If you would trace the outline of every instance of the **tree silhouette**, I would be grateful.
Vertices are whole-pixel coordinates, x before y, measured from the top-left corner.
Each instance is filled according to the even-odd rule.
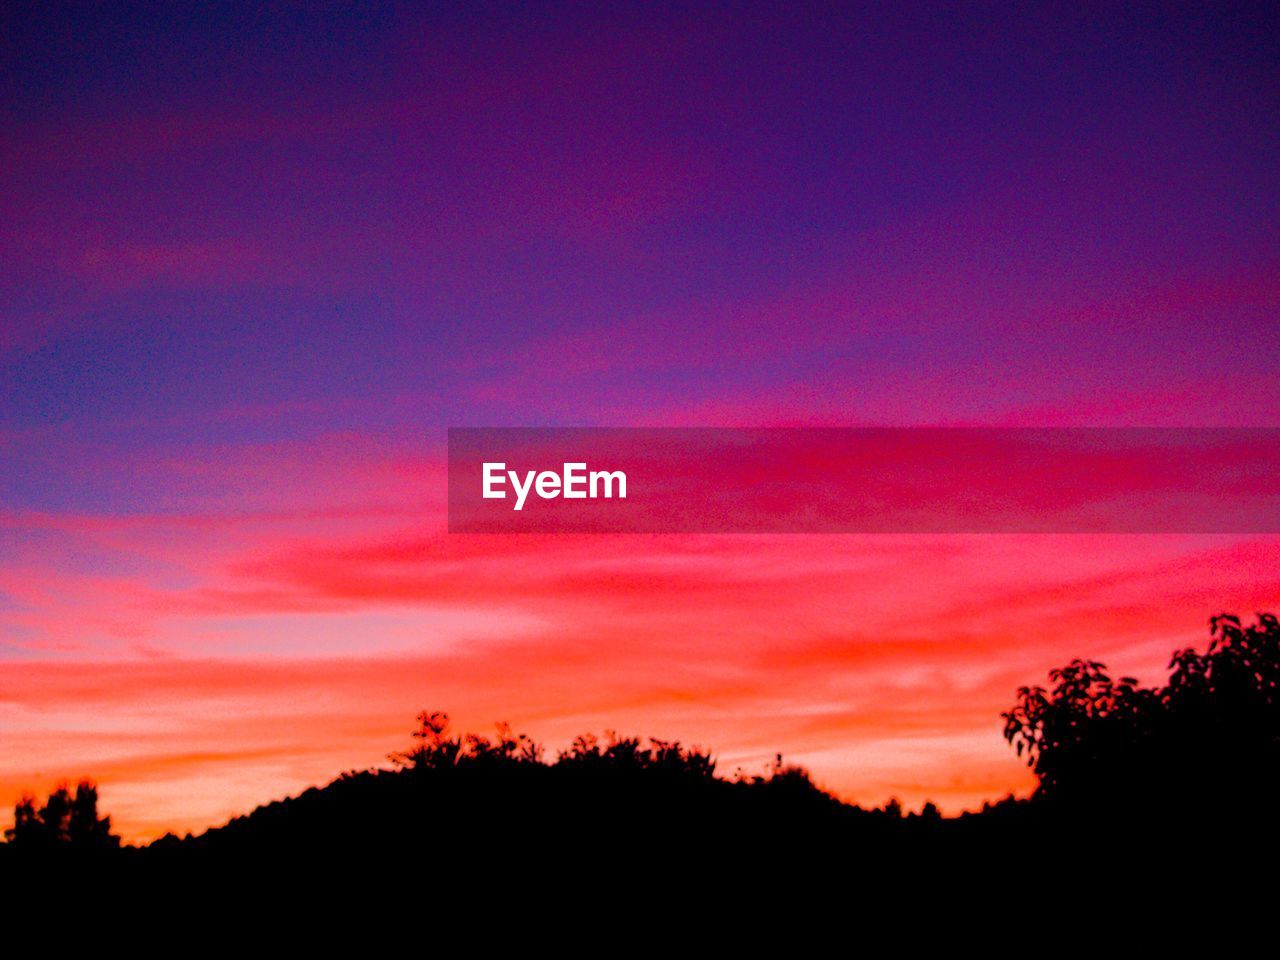
[[[119,847],[119,837],[111,833],[110,817],[98,817],[98,788],[91,782],[83,779],[72,793],[66,785],[61,785],[49,794],[45,804],[37,810],[34,796],[24,795],[16,805],[14,826],[5,831],[6,837],[17,849],[45,849],[107,850]]]
[[[1033,797],[985,804],[981,812],[945,818],[932,802],[911,814],[894,798],[875,809],[841,801],[818,787],[805,769],[776,758],[760,773],[721,777],[711,751],[657,738],[584,734],[550,760],[541,744],[501,723],[495,736],[452,733],[445,712],[421,712],[408,749],[390,756],[395,768],[347,773],[327,785],[258,808],[200,836],[172,837],[120,854],[145,860],[206,854],[233,866],[252,856],[274,864],[321,857],[329,864],[397,863],[407,857],[439,865],[589,861],[599,869],[637,862],[672,864],[734,863],[747,846],[789,871],[807,862],[795,857],[835,859],[908,849],[937,849],[941,837],[977,838],[983,850],[1024,851],[1029,841],[1052,842],[1077,830],[1088,843],[1063,846],[1065,859],[1088,867],[1109,828],[1115,839],[1128,839],[1154,828],[1162,845],[1185,854],[1189,831],[1238,834],[1234,849],[1255,851],[1274,828],[1273,804],[1280,784],[1280,620],[1261,613],[1251,626],[1228,614],[1210,620],[1211,641],[1204,654],[1187,648],[1174,652],[1165,685],[1146,687],[1132,677],[1113,678],[1099,661],[1078,659],[1050,673],[1048,687],[1024,686],[1004,719],[1004,735],[1034,770],[1039,785]],[[40,805],[30,794],[19,800],[3,855],[119,848],[92,782],[82,781],[73,791],[61,785]]]
[[[524,734],[514,734],[509,724],[502,722],[497,724],[497,737],[493,739],[474,734],[452,737],[447,735],[450,724],[448,714],[438,711],[424,711],[418,715],[418,727],[411,733],[415,743],[411,750],[389,754],[389,758],[396,766],[412,770],[445,769],[461,766],[491,765],[507,763],[541,763],[544,754],[543,747]]]
[[[1273,614],[1259,614],[1256,623],[1243,627],[1238,617],[1224,614],[1210,619],[1211,642],[1203,655],[1190,648],[1174,652],[1166,685],[1142,688],[1132,676],[1113,680],[1102,663],[1080,659],[1050,673],[1051,689],[1035,686],[1020,688],[1015,706],[1004,714],[1005,736],[1027,760],[1039,779],[1037,798],[1053,804],[1102,809],[1117,816],[1140,811],[1148,815],[1195,808],[1201,816],[1275,795],[1280,757],[1280,623]]]

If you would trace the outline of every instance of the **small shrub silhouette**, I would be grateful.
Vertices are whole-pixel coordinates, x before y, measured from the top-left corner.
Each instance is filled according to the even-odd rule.
[[[456,737],[448,737],[449,719],[447,714],[439,711],[424,711],[418,715],[418,727],[411,734],[416,743],[410,750],[389,755],[389,759],[398,767],[411,770],[440,769],[460,766],[498,766],[506,764],[541,764],[544,753],[543,747],[524,734],[514,734],[508,723],[498,723],[498,736],[494,739],[472,734]]]

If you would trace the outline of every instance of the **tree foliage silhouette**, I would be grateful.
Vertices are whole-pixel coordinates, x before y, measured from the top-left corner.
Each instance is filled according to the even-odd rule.
[[[413,732],[414,745],[410,750],[389,755],[389,759],[399,767],[413,770],[442,769],[466,765],[494,765],[508,763],[541,763],[544,753],[543,748],[526,735],[514,733],[508,723],[498,723],[498,736],[493,739],[474,734],[452,737],[448,736],[450,722],[447,714],[439,711],[424,711],[418,715],[418,726]]]
[[[1115,813],[1197,808],[1202,811],[1251,802],[1274,793],[1280,764],[1280,620],[1267,612],[1245,627],[1237,616],[1223,614],[1210,620],[1211,643],[1203,654],[1190,647],[1174,652],[1166,685],[1143,688],[1133,677],[1112,678],[1101,662],[1080,659],[1050,673],[1051,687],[1023,686],[1012,709],[1004,714],[1005,736],[1027,760],[1039,779],[1037,797],[1051,803],[1107,807]]]
[[[744,844],[788,857],[797,850],[849,856],[943,835],[980,838],[985,848],[1023,849],[1029,839],[1052,840],[1076,823],[1094,840],[1112,826],[1118,836],[1149,826],[1180,837],[1191,827],[1237,826],[1254,850],[1269,826],[1280,780],[1280,620],[1261,613],[1252,625],[1226,614],[1210,620],[1211,642],[1204,653],[1184,648],[1173,653],[1166,684],[1147,688],[1131,677],[1114,678],[1098,660],[1076,660],[1050,673],[1050,685],[1022,687],[1004,719],[1004,735],[1037,774],[1038,788],[1030,800],[1008,798],[972,814],[944,818],[932,802],[911,814],[894,798],[876,810],[841,801],[816,786],[807,771],[777,758],[760,773],[721,777],[712,752],[671,740],[585,733],[549,760],[541,744],[501,723],[495,736],[453,733],[445,712],[421,712],[408,749],[390,755],[394,768],[347,773],[329,784],[259,808],[197,837],[167,837],[129,856],[170,857],[200,851],[281,862],[320,855],[331,863],[420,856],[436,863],[547,862],[568,857],[603,858],[614,864],[640,856],[704,863],[713,849],[727,863]],[[86,780],[73,790],[59,786],[42,805],[28,795],[18,802],[5,851],[99,850],[119,847],[108,817],[99,817],[97,789]]]
[[[119,837],[111,833],[110,817],[98,817],[98,790],[91,781],[82,780],[72,793],[65,784],[50,793],[44,805],[37,809],[35,797],[24,794],[15,807],[14,826],[5,831],[6,837],[16,848],[44,849],[106,850],[119,847]]]

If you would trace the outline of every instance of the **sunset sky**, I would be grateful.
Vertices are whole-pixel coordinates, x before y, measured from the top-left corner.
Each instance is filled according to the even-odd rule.
[[[0,826],[18,794],[89,774],[126,839],[197,830],[350,769],[383,764],[427,707],[481,733],[502,719],[557,748],[588,729],[678,738],[715,748],[722,772],[759,772],[778,750],[847,800],[965,810],[1033,783],[1002,738],[1000,716],[1019,686],[1080,655],[1157,682],[1173,648],[1204,643],[1210,614],[1280,608],[1280,536],[450,535],[445,530],[445,428],[452,426],[1133,425],[1280,426],[1280,17],[1274,4],[1010,5],[614,4],[460,5],[322,4],[275,10],[196,4],[66,6],[17,3],[3,10],[0,264]]]

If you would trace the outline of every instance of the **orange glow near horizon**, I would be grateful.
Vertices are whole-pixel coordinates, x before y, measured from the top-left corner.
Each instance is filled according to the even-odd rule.
[[[129,841],[202,829],[350,770],[378,766],[404,744],[419,709],[445,709],[458,729],[485,733],[504,720],[557,750],[579,733],[609,730],[681,740],[713,748],[723,774],[761,772],[776,752],[811,769],[819,783],[846,799],[875,806],[895,795],[911,808],[929,799],[951,814],[1034,786],[1029,774],[1002,740],[999,716],[1020,684],[1041,681],[1049,668],[1085,655],[1149,682],[1160,681],[1173,648],[1204,643],[1210,614],[1280,607],[1275,538],[1184,536],[450,536],[434,503],[430,522],[413,516],[437,468],[392,454],[372,461],[364,449],[360,467],[334,471],[334,486],[311,483],[307,510],[112,519],[55,515],[6,515],[2,523],[30,538],[23,565],[8,568],[6,624],[56,639],[0,664],[6,750],[0,766],[0,803],[86,775],[100,782],[104,808]],[[379,511],[341,510],[337,490],[379,504]],[[104,573],[93,560],[108,554],[124,572]],[[269,481],[306,468],[302,456]]]

